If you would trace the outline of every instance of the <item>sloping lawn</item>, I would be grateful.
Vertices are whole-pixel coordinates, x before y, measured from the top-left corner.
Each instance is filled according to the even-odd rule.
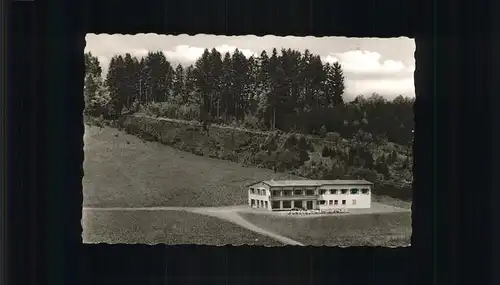
[[[239,213],[242,217],[260,227],[300,242],[306,245],[325,246],[361,246],[365,245],[376,246],[405,246],[409,245],[411,236],[411,213],[407,212],[402,212],[398,213],[368,214],[359,215],[331,216],[309,218],[300,218],[265,214],[247,213]]]
[[[214,217],[207,216],[181,211],[84,211],[82,222],[84,243],[113,243],[174,244],[224,245],[228,244],[237,245],[252,244],[256,245],[277,246],[284,245],[268,237],[263,236],[233,224]]]
[[[174,149],[156,142],[145,142],[136,137],[108,127],[103,128],[86,126],[86,132],[84,138],[85,147],[84,176],[83,180],[84,206],[93,207],[138,207],[161,206],[216,206],[246,204],[247,200],[245,185],[256,181],[270,179],[285,179],[293,177],[287,174],[278,173],[265,169],[253,167],[244,167],[232,162],[204,157]]]

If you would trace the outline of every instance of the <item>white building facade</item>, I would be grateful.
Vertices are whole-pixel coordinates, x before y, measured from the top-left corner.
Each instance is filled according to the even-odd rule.
[[[280,181],[274,180],[262,181],[248,185],[248,203],[251,208],[261,208],[273,211],[288,210],[295,208],[301,208],[311,210],[320,210],[366,208],[371,208],[371,192],[373,183],[365,180],[282,180]]]
[[[248,195],[249,206],[255,208],[262,208],[272,210],[271,205],[271,201],[270,197],[271,195],[270,190],[270,186],[266,183],[264,181],[253,184],[249,186]]]

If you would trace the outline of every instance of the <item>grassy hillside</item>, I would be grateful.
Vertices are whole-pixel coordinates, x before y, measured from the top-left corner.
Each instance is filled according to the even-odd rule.
[[[271,169],[278,172],[288,172],[298,176],[314,179],[331,179],[342,178],[351,179],[362,178],[375,182],[374,193],[388,196],[407,201],[411,201],[412,194],[411,189],[411,149],[391,143],[371,141],[363,138],[347,140],[339,137],[334,134],[329,134],[324,138],[276,132],[263,132],[220,126],[212,126],[207,133],[197,122],[191,122],[142,116],[128,116],[121,118],[118,124],[125,131],[149,141],[158,141],[166,145],[201,156],[231,161],[239,164]]]
[[[90,207],[137,207],[160,206],[218,206],[243,204],[247,203],[247,191],[244,186],[252,182],[274,178],[278,179],[297,178],[289,174],[275,173],[270,170],[256,167],[245,167],[233,162],[208,158],[199,156],[174,149],[155,142],[145,142],[135,136],[107,127],[101,128],[94,126],[86,127],[85,142],[84,179],[83,177],[84,200],[83,205]]]
[[[366,215],[329,216],[314,218],[301,218],[261,214],[247,213],[240,213],[245,219],[264,229],[271,231],[300,242],[306,245],[325,246],[362,246],[366,245],[375,246],[405,246],[410,243],[411,233],[411,213],[405,212],[398,212],[396,213],[389,213]]]
[[[258,234],[217,218],[180,211],[87,211],[83,213],[84,243],[135,243],[156,244],[160,243],[169,244],[189,244],[222,245],[230,244],[236,245],[252,244],[256,245],[277,246],[283,245],[270,238]]]

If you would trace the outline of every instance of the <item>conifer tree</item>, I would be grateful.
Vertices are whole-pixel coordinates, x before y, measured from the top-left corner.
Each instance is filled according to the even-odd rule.
[[[188,102],[185,101],[186,98],[185,93],[185,74],[184,69],[182,65],[178,64],[175,69],[172,79],[172,92],[169,99],[170,99],[169,102],[179,105],[184,105]]]
[[[111,112],[113,116],[120,115],[125,104],[125,99],[124,94],[125,86],[124,82],[125,74],[125,66],[123,57],[120,55],[113,57],[110,61],[107,75],[106,80],[106,85],[109,91],[111,108]]]
[[[168,100],[168,97],[171,92],[171,88],[173,73],[173,69],[170,63],[162,52],[149,52],[144,61],[145,66],[146,80],[146,102],[164,102]]]
[[[345,86],[344,77],[341,65],[337,62],[335,62],[332,67],[332,79],[333,83],[332,94],[332,99],[331,103],[334,107],[335,106],[343,104],[343,95],[345,90]]]
[[[212,117],[220,117],[221,92],[222,88],[222,79],[223,65],[221,56],[220,52],[213,48],[210,53],[209,56],[210,71],[209,71],[208,75],[210,87],[209,102],[208,110]]]
[[[211,107],[210,97],[213,90],[213,86],[210,81],[210,73],[211,69],[210,58],[210,53],[208,49],[205,49],[202,55],[195,63],[194,68],[195,66],[194,73],[196,90],[200,99],[200,111],[204,114],[210,112],[210,105]]]
[[[124,107],[128,109],[130,108],[135,99],[136,93],[135,81],[136,77],[136,63],[134,59],[131,54],[127,53],[124,58],[123,75],[124,73],[123,82],[123,89],[119,92],[123,92]]]
[[[232,114],[237,121],[243,119],[245,113],[245,109],[247,102],[244,96],[244,92],[247,82],[248,67],[248,63],[246,58],[237,48],[232,55],[231,61],[232,81],[231,85],[232,105]]]
[[[220,94],[220,109],[223,115],[225,122],[229,121],[229,116],[234,108],[233,109],[232,104],[233,80],[232,59],[229,52],[225,52],[222,64],[222,70]]]

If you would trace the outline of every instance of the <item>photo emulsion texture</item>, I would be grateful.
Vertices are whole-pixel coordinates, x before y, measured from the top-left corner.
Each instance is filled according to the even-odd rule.
[[[90,35],[86,37],[84,94],[85,102],[84,166],[82,227],[84,243],[112,243],[295,246],[409,246],[411,237],[413,112],[414,94],[413,77],[415,44],[411,38],[384,39],[253,36],[230,37],[206,35]]]

